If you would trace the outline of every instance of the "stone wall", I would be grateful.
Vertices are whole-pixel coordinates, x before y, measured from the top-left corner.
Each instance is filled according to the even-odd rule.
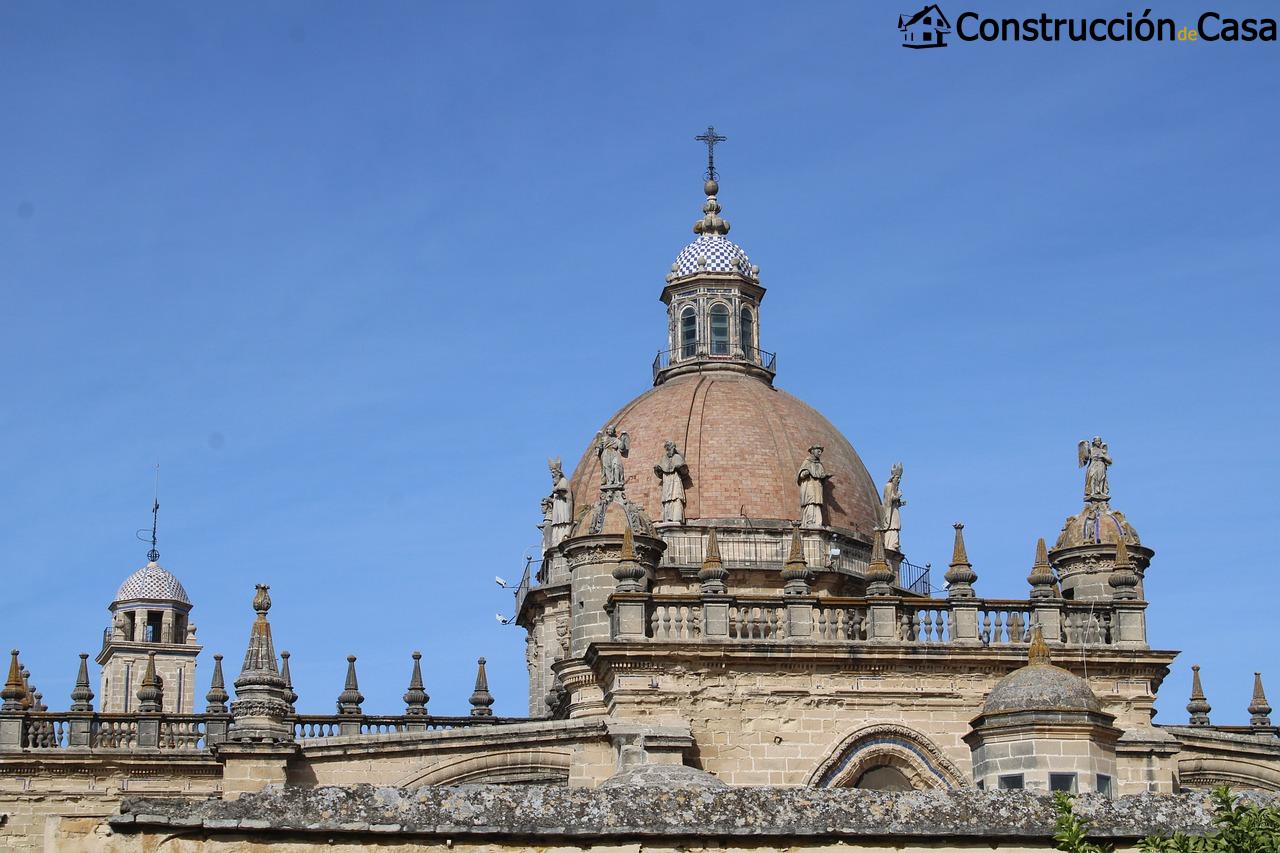
[[[93,835],[82,850],[129,851],[153,850],[156,840],[165,839],[164,849],[178,851],[249,851],[265,844],[282,851],[321,849],[496,851],[537,850],[662,851],[687,850],[754,851],[777,849],[816,851],[1050,850],[1054,816],[1050,798],[1023,792],[880,793],[867,791],[770,788],[629,787],[591,790],[565,788],[468,786],[424,788],[416,792],[364,786],[352,788],[287,789],[248,796],[234,802],[177,803],[162,801],[129,801],[124,815],[110,821],[111,835]],[[1177,797],[1078,798],[1077,809],[1093,824],[1093,833],[1130,850],[1137,839],[1156,831],[1204,832],[1210,825],[1211,811],[1201,795]]]

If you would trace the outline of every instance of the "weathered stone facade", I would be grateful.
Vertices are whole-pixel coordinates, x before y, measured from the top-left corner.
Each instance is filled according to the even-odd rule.
[[[850,442],[817,411],[774,387],[777,360],[759,347],[764,286],[741,248],[730,243],[712,180],[694,241],[680,253],[661,293],[668,308],[668,349],[654,361],[654,386],[607,420],[569,479],[552,459],[552,493],[542,503],[543,552],[517,589],[516,622],[527,631],[528,718],[497,718],[481,660],[469,716],[433,716],[417,655],[411,661],[403,714],[365,710],[352,657],[336,715],[300,713],[286,663],[272,641],[267,586],[258,586],[244,665],[225,676],[217,655],[202,704],[194,687],[198,646],[185,588],[152,558],[116,592],[100,655],[97,703],[84,661],[69,711],[50,711],[14,651],[0,698],[0,845],[17,849],[150,850],[247,850],[266,842],[283,850],[327,847],[373,849],[758,849],[760,843],[797,849],[1047,849],[1050,818],[1045,799],[999,788],[1076,790],[1102,831],[1125,846],[1154,828],[1204,828],[1207,818],[1195,789],[1219,783],[1280,792],[1280,743],[1259,677],[1246,726],[1212,725],[1198,678],[1187,727],[1153,724],[1154,698],[1177,652],[1149,648],[1143,583],[1156,555],[1111,501],[1109,448],[1098,438],[1081,443],[1085,505],[1069,515],[1052,549],[1028,535],[1028,597],[1004,601],[981,596],[987,567],[970,561],[959,524],[944,590],[896,548],[903,512],[886,521],[873,480]]]

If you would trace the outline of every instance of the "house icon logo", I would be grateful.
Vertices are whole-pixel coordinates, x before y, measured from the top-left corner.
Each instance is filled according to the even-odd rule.
[[[914,49],[946,47],[945,36],[951,32],[951,25],[937,4],[930,4],[911,15],[899,15],[898,28],[902,35],[902,47]]]

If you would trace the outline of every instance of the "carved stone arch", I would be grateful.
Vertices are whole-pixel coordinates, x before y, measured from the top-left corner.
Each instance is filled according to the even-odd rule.
[[[424,768],[416,768],[396,782],[394,786],[408,789],[430,785],[488,784],[567,784],[569,772],[570,752],[563,750],[533,749],[508,751],[463,756]]]
[[[1178,763],[1178,772],[1181,788],[1212,788],[1223,784],[1234,789],[1256,789],[1266,791],[1280,791],[1280,772],[1274,767],[1251,761],[1235,759],[1230,757],[1211,758],[1207,757],[1182,758]]]
[[[860,728],[842,739],[808,777],[806,784],[817,787],[852,787],[869,771],[879,768],[893,768],[905,776],[912,788],[918,790],[942,790],[969,787],[968,777],[926,736],[905,726],[890,724],[875,724]]]

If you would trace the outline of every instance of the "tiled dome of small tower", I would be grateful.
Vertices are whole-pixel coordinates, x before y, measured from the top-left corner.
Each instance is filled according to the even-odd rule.
[[[671,270],[677,278],[702,272],[736,273],[748,278],[752,277],[752,268],[746,252],[738,245],[719,234],[704,234],[681,249]]]
[[[153,561],[149,561],[146,565],[134,572],[121,584],[114,598],[114,603],[122,603],[140,601],[173,602],[190,606],[191,602],[181,582],[171,573]]]

